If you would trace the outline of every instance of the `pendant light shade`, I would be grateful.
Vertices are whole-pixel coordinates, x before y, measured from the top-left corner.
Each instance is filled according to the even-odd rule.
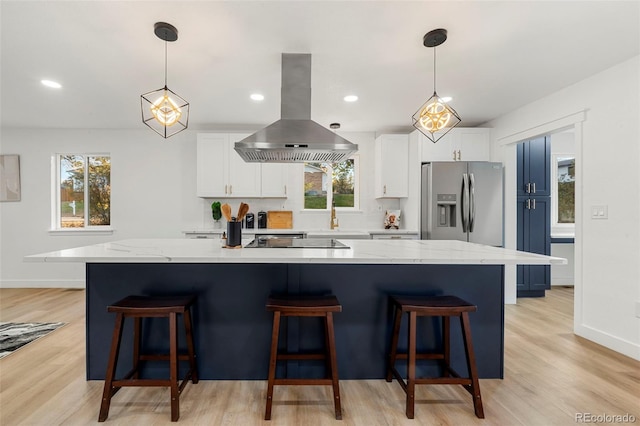
[[[433,94],[418,110],[412,117],[414,127],[418,130],[434,143],[440,139],[454,127],[458,125],[461,121],[460,117],[454,109],[445,102],[442,98],[437,95],[436,88],[436,62],[435,47],[443,43],[447,37],[447,31],[444,29],[437,29],[429,32],[424,36],[423,41],[424,46],[434,48],[434,90]]]
[[[188,127],[189,108],[189,104],[185,99],[178,95],[167,87],[167,42],[177,40],[178,34],[177,29],[168,23],[159,22],[154,25],[154,33],[161,39],[165,41],[165,84],[163,88],[148,92],[141,95],[141,102],[142,122],[164,138],[172,136]]]

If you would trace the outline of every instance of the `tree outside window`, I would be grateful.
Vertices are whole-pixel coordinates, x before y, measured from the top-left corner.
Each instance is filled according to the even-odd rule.
[[[553,181],[552,192],[552,228],[558,233],[569,233],[573,231],[575,222],[575,184],[576,180],[575,169],[575,155],[571,154],[552,154],[552,177]]]
[[[57,228],[82,228],[106,226],[110,226],[110,173],[111,167],[110,156],[100,155],[59,155],[57,164],[58,168],[59,192],[57,209]]]
[[[305,163],[304,168],[304,209],[328,209],[335,200],[336,208],[343,208],[358,209],[358,188],[356,168],[357,162],[355,158],[351,158],[340,163],[328,164],[330,163]]]

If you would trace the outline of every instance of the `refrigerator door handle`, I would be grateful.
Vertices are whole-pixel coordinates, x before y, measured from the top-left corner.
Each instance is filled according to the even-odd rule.
[[[468,188],[469,196],[469,232],[473,232],[474,228],[475,216],[475,192],[474,194],[475,181],[474,174],[470,172],[469,177],[469,190]]]
[[[461,213],[462,230],[464,233],[468,232],[469,205],[468,177],[467,173],[463,173],[462,179],[461,200],[462,204]]]

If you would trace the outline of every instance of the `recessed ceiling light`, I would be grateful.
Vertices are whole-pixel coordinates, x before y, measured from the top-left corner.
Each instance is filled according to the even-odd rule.
[[[452,99],[452,97],[448,96],[443,96],[445,97],[441,97],[441,100],[447,103],[451,101]]]
[[[255,101],[260,101],[264,100],[264,95],[258,93],[254,93],[250,95],[250,98]]]
[[[54,81],[44,79],[40,81],[43,85],[51,88],[55,88],[58,89],[62,87],[63,86],[59,83]]]
[[[343,98],[345,102],[354,102],[358,100],[358,96],[354,95],[348,95]]]

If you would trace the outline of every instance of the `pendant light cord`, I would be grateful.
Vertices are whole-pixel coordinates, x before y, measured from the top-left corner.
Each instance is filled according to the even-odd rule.
[[[165,37],[165,89],[167,86],[167,68],[168,70],[167,63],[167,47],[168,43]]]
[[[436,92],[436,48],[434,45],[434,70],[433,75],[434,73],[433,79],[434,95]]]

